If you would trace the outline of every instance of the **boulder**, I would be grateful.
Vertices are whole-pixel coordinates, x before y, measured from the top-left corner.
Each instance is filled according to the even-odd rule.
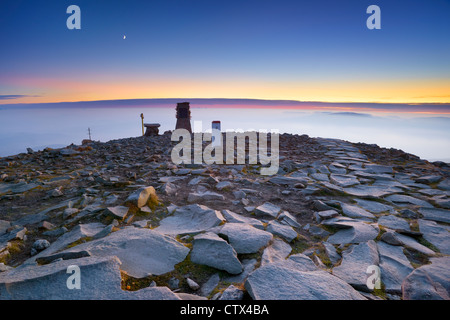
[[[231,274],[238,274],[243,271],[243,267],[237,257],[236,250],[224,240],[215,234],[209,232],[207,233],[201,234],[194,237],[193,246],[190,258],[193,263],[210,266],[217,269],[226,271]]]
[[[140,208],[146,205],[155,206],[158,202],[158,198],[155,191],[154,187],[150,186],[148,187],[143,187],[138,189],[128,196],[128,197],[125,201],[126,204]]]

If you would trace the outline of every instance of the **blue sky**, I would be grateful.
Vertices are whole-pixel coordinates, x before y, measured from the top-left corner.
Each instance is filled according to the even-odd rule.
[[[37,1],[3,0],[0,4],[0,95],[27,95],[13,100],[20,102],[53,102],[86,100],[187,97],[210,98],[246,98],[312,100],[319,101],[450,102],[450,0],[418,1],[376,1],[354,0],[330,1],[242,0],[238,1],[198,0],[104,1]],[[66,7],[76,3],[81,9],[81,30],[67,30],[66,25]],[[366,29],[367,7],[375,3],[381,8],[382,30]]]

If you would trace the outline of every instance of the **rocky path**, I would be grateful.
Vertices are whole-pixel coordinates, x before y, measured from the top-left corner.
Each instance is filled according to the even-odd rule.
[[[259,176],[257,165],[187,165],[178,167],[170,163],[171,136],[167,133],[157,137],[141,137],[35,152],[0,159],[0,299],[317,299],[449,299],[450,287],[450,198],[450,167],[441,162],[431,163],[397,150],[336,140],[284,134],[280,136],[280,170],[276,176]],[[80,268],[81,289],[68,289],[66,282],[69,276],[67,268],[74,265]],[[369,267],[379,267],[381,285],[379,289],[368,288]]]

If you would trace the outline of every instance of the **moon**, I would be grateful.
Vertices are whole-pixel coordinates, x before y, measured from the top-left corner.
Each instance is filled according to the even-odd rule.
[[[123,35],[123,39],[125,40],[126,39],[126,35]]]

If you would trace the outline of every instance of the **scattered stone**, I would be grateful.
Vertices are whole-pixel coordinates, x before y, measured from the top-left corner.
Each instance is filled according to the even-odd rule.
[[[326,242],[322,242],[323,245],[326,253],[332,264],[335,265],[340,261],[342,257],[338,254],[335,247],[330,243]]]
[[[235,285],[230,285],[230,286],[226,288],[220,297],[219,300],[242,300],[244,295],[244,292],[240,289],[234,286]]]
[[[212,291],[216,288],[219,283],[220,279],[220,277],[218,273],[215,273],[203,284],[200,290],[201,295],[206,297],[210,295]]]
[[[243,216],[233,212],[229,210],[222,210],[221,213],[228,223],[244,223],[252,226],[258,229],[264,230],[264,226],[262,222],[260,220],[253,218]]]
[[[151,186],[147,187],[140,188],[128,196],[128,197],[125,201],[126,204],[134,206],[138,208],[140,208],[148,204],[153,205],[157,204],[158,200],[154,187]]]
[[[191,254],[191,261],[198,264],[205,265],[221,270],[226,271],[231,274],[238,274],[242,272],[243,268],[237,257],[235,250],[224,240],[215,234],[210,232],[194,236],[193,247]]]
[[[350,205],[348,204],[342,203],[341,205],[343,212],[343,214],[349,217],[357,219],[370,220],[375,219],[375,216],[371,213],[357,206]]]
[[[281,208],[269,202],[267,202],[262,205],[258,206],[255,210],[255,214],[258,216],[263,216],[261,217],[267,216],[275,218],[277,218],[278,214],[281,212]]]
[[[115,207],[107,207],[105,210],[105,214],[114,218],[116,218],[122,220],[127,216],[129,209],[128,207],[122,206],[117,206]]]
[[[199,192],[189,193],[187,201],[190,203],[202,202],[203,201],[224,201],[225,199],[226,198],[222,195],[211,191],[206,191],[204,192]]]
[[[284,225],[276,221],[270,221],[266,229],[269,232],[273,234],[281,237],[290,242],[297,238],[298,236],[297,232],[290,226]]]
[[[271,245],[264,249],[264,250],[261,261],[261,266],[270,263],[281,260],[285,260],[292,250],[291,246],[282,240],[280,239],[274,239]]]
[[[230,189],[234,186],[233,185],[231,182],[227,181],[221,181],[223,182],[219,182],[216,186],[216,189],[220,191],[224,190],[225,189]]]
[[[258,229],[246,224],[240,223],[227,223],[220,229],[219,235],[226,237],[231,245],[237,253],[241,254],[248,253],[253,253],[257,252],[264,247],[271,241],[273,237],[271,233]]]
[[[399,246],[403,244],[402,241],[399,240],[398,235],[398,234],[392,231],[388,231],[384,233],[383,233],[380,239],[386,243],[395,246]]]
[[[301,226],[297,221],[297,219],[287,211],[282,211],[278,218],[281,223],[284,224],[288,225],[295,228],[300,228]]]
[[[33,244],[31,250],[31,254],[32,256],[37,254],[39,252],[44,250],[50,246],[50,244],[47,240],[43,239],[37,239]]]

